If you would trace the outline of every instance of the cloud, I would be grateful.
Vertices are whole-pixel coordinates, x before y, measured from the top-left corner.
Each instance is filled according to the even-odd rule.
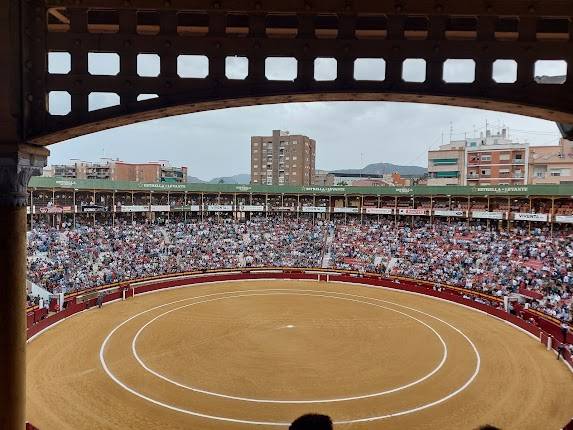
[[[378,102],[315,102],[256,106],[197,113],[146,122],[100,132],[52,145],[50,163],[65,162],[70,159],[96,160],[102,157],[117,158],[127,161],[142,162],[163,159],[178,165],[188,165],[191,175],[206,178],[249,172],[250,166],[250,135],[270,135],[274,128],[307,135],[317,140],[317,168],[331,169],[362,166],[371,162],[386,162],[427,165],[427,150],[438,147],[441,142],[446,143],[450,137],[450,122],[452,129],[452,138],[457,139],[484,131],[486,119],[494,130],[506,125],[512,139],[539,144],[556,144],[560,135],[554,123],[515,115],[463,108],[417,104]]]

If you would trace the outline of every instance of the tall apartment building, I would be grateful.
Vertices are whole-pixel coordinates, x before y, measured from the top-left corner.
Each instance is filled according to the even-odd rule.
[[[277,130],[273,130],[272,136],[251,136],[251,184],[278,185],[313,185],[315,178],[315,164],[316,142],[308,137],[301,135],[293,135]]]
[[[460,142],[452,142],[448,144],[440,146],[439,150],[432,150],[428,152],[428,185],[460,185],[464,183],[463,178],[465,174],[465,162],[466,158],[465,151],[465,141]]]
[[[151,183],[156,182],[164,182],[187,183],[187,167],[174,167],[166,162],[134,163],[127,163],[117,160],[107,160],[99,163],[76,161],[72,164],[60,165],[52,165],[44,169],[44,176],[50,176],[79,179],[104,179],[116,181],[130,181]]]
[[[573,141],[561,139],[558,145],[550,146],[540,146],[530,147],[529,162],[529,183],[534,184],[560,184],[562,183],[573,184]]]
[[[529,145],[525,143],[517,143],[508,138],[506,129],[502,129],[500,133],[492,134],[490,130],[486,130],[486,134],[479,137],[453,141],[446,145],[442,145],[439,149],[428,153],[428,185],[522,185],[528,183],[528,167]]]

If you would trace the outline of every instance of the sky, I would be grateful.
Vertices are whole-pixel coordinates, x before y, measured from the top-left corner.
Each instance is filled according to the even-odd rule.
[[[327,170],[362,167],[369,163],[384,162],[397,164],[427,166],[427,151],[451,140],[474,136],[484,130],[487,122],[494,132],[505,126],[514,140],[537,145],[558,144],[560,133],[553,122],[509,114],[465,108],[434,105],[388,102],[315,102],[256,106],[195,113],[145,122],[108,130],[51,145],[50,164],[68,163],[72,158],[84,161],[98,161],[102,158],[119,159],[126,162],[168,161],[175,165],[187,165],[189,175],[205,180],[220,176],[228,176],[250,172],[250,136],[255,135],[270,135],[273,129],[288,131],[292,134],[303,134],[317,140],[316,168]],[[105,54],[97,60],[88,62],[92,74],[116,74],[119,70],[119,57],[114,58],[115,54]],[[296,64],[280,58],[276,63],[267,65],[267,77],[288,80],[296,77]],[[355,65],[355,78],[371,79],[385,75],[385,64],[380,60]],[[183,58],[180,64],[181,72],[204,78],[208,73],[208,65],[203,58]],[[471,66],[462,61],[445,67],[444,79],[473,79]],[[336,63],[329,59],[318,59],[316,65],[316,79],[328,80],[335,77]],[[507,60],[494,65],[494,79],[507,82],[515,78],[514,63]],[[159,73],[158,57],[153,55],[140,58],[138,69],[139,74],[155,76]],[[238,80],[244,78],[248,65],[239,58],[229,57],[226,72]],[[70,60],[64,55],[55,55],[49,59],[49,73],[68,73]],[[404,70],[404,78],[423,81],[425,66],[420,60],[411,62]],[[118,102],[112,94],[91,94],[90,99],[93,109]],[[59,99],[55,94],[50,100],[50,111],[66,113],[65,98]],[[563,72],[553,63],[535,74],[559,75]]]

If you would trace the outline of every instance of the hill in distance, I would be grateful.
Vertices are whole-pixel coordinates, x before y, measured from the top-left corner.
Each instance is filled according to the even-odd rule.
[[[192,176],[188,176],[187,179],[187,183],[204,183],[206,182],[196,177]]]
[[[249,184],[250,182],[250,174],[239,174],[235,175],[226,177],[217,177],[212,179],[207,183],[220,183],[223,181],[222,183],[229,184]]]
[[[368,165],[361,169],[341,169],[332,171],[332,173],[361,174],[372,174],[381,175],[396,172],[403,176],[422,176],[427,174],[427,169],[419,166],[405,166],[388,163],[374,163]]]
[[[221,177],[216,177],[210,180],[203,180],[193,176],[188,176],[187,183],[204,183],[215,184],[219,183],[232,184],[250,184],[250,174],[238,174],[233,176]]]
[[[423,176],[427,173],[427,169],[419,166],[404,166],[387,163],[374,163],[368,165],[361,169],[341,169],[332,171],[332,173],[363,174],[363,175],[374,174],[379,175],[396,172],[403,176]],[[188,177],[188,183],[208,183],[215,184],[219,183],[232,184],[250,184],[250,174],[238,174],[232,176],[218,177],[205,181],[193,176]]]

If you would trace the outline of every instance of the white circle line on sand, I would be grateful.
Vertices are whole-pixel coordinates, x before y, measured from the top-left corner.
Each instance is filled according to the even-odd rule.
[[[99,353],[100,362],[105,372],[114,382],[127,391],[140,398],[156,405],[178,412],[193,416],[225,422],[229,422],[241,424],[276,426],[288,427],[291,423],[248,420],[211,415],[206,414],[174,406],[149,397],[135,390],[128,386],[116,377],[110,370],[105,362],[104,353],[106,347],[114,333],[124,325],[141,315],[172,304],[204,297],[226,294],[230,292],[223,292],[182,299],[166,304],[159,305],[136,314],[114,327],[102,342]],[[423,404],[423,405],[394,413],[349,420],[335,421],[334,425],[376,421],[413,413],[435,406],[444,402],[464,391],[476,378],[480,370],[481,360],[478,350],[474,343],[460,330],[451,324],[437,317],[414,308],[381,299],[375,299],[371,297],[328,291],[328,292],[341,295],[370,299],[391,304],[426,315],[450,327],[462,335],[471,346],[476,357],[476,367],[474,372],[470,378],[460,387],[442,398],[430,403]],[[315,291],[324,292],[324,290],[297,289],[267,289],[274,291]],[[259,290],[243,290],[243,292],[248,291],[261,291]]]
[[[384,306],[365,301],[330,295],[320,294],[307,294],[298,292],[287,291],[280,292],[245,294],[239,294],[222,297],[196,302],[175,308],[160,314],[155,317],[142,326],[135,335],[132,341],[131,347],[133,355],[141,366],[148,372],[155,376],[181,388],[207,395],[228,399],[249,402],[260,403],[283,404],[306,404],[329,403],[357,400],[382,396],[403,390],[416,385],[428,379],[440,370],[443,366],[447,359],[448,353],[447,346],[444,340],[437,331],[426,323],[406,313]],[[275,295],[289,295],[322,297],[359,303],[381,308],[397,313],[414,320],[428,328],[438,339],[442,346],[442,356],[438,365],[427,374],[409,383],[384,391],[369,394],[330,399],[308,400],[293,400],[259,399],[246,397],[227,395],[186,385],[169,378],[162,374],[152,369],[142,360],[137,351],[136,345],[139,337],[147,327],[159,319],[172,312],[189,307],[200,304],[234,298],[258,296],[273,296]]]

